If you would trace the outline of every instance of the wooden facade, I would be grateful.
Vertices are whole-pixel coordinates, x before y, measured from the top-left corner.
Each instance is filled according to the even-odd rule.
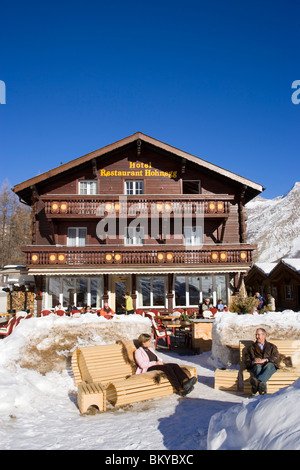
[[[210,296],[214,301],[221,296],[227,303],[252,263],[252,254],[255,246],[247,244],[244,205],[263,190],[262,186],[143,134],[138,133],[72,161],[15,186],[14,190],[21,200],[32,207],[32,244],[23,248],[29,274],[36,276],[37,310],[53,307],[55,302],[99,305],[107,298],[113,308],[118,312],[121,289],[131,291],[135,309],[154,310],[170,313],[177,308],[196,308],[204,296]]]
[[[257,291],[267,300],[268,294],[271,294],[275,301],[275,305],[276,311],[280,311],[288,309],[296,311],[300,311],[300,259],[291,259],[285,258],[276,263],[258,263],[253,265],[245,278],[245,283],[248,293],[254,295]]]

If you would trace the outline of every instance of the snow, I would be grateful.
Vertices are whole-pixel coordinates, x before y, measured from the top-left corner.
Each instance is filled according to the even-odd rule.
[[[295,450],[300,450],[300,429],[299,412],[295,405],[299,399],[300,395],[300,378],[294,384],[272,395],[266,395],[259,399],[249,399],[238,405],[214,415],[210,422],[208,434],[208,450]]]
[[[300,258],[283,258],[282,261],[290,267],[294,269],[296,271],[300,273]]]
[[[260,262],[256,262],[254,265],[261,271],[266,275],[269,276],[272,271],[279,263]],[[300,258],[283,258],[282,257],[281,262],[285,264],[292,269],[299,273],[300,273]]]
[[[231,449],[300,449],[300,410],[294,405],[300,400],[300,381],[272,395],[246,398],[239,393],[224,392],[213,388],[215,364],[211,352],[195,355],[179,349],[170,350],[159,348],[158,353],[164,361],[190,364],[197,368],[198,382],[191,394],[184,398],[174,395],[138,403],[115,410],[81,416],[76,405],[77,395],[68,356],[78,345],[113,343],[112,336],[132,339],[142,330],[149,331],[150,321],[137,315],[111,320],[107,320],[87,315],[80,318],[58,318],[53,316],[23,320],[10,336],[0,341],[0,450],[125,450],[129,451],[148,450],[169,450],[173,451]],[[250,316],[230,314],[230,323],[240,329],[243,319],[248,326],[251,322]],[[300,313],[285,312],[284,323],[298,327]],[[227,320],[226,313],[218,314],[216,326]],[[254,329],[258,319],[252,315]],[[50,365],[51,361],[45,358],[50,355],[53,364],[52,371]],[[63,330],[67,338],[63,342]]]
[[[276,262],[283,258],[299,258],[300,252],[300,218],[298,217],[299,211],[300,182],[296,182],[289,192],[283,196],[279,196],[273,199],[268,199],[258,196],[246,204],[247,224],[247,242],[258,245],[255,253],[255,262]]]
[[[277,263],[255,263],[255,266],[259,268],[262,272],[268,275],[277,265]]]

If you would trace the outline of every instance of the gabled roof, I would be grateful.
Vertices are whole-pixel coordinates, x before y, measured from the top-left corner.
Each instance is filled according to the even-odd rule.
[[[269,275],[272,270],[277,266],[277,263],[259,262],[254,264],[254,267],[258,268],[263,274],[268,275]]]
[[[289,271],[299,275],[300,273],[300,259],[298,258],[284,258],[280,260],[276,266],[272,271],[272,274],[276,273],[281,266],[284,266]]]
[[[279,268],[283,265],[292,270],[300,274],[300,258],[283,258],[277,262],[258,262],[253,264],[251,268],[248,272],[247,277],[251,277],[249,276],[256,270],[260,271],[265,277],[271,277],[272,274]]]
[[[97,150],[80,157],[53,169],[38,175],[22,183],[16,185],[13,189],[15,193],[21,193],[30,187],[78,166],[85,163],[126,146],[139,140],[150,145],[187,160],[206,169],[219,174],[249,188],[254,193],[252,197],[254,197],[265,189],[261,185],[206,161],[162,142],[146,135],[138,131],[137,133]]]
[[[294,270],[300,274],[300,258],[285,258],[281,260],[283,264],[287,265],[290,268]]]

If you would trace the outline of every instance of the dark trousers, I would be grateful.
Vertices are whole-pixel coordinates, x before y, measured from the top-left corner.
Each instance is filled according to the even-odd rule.
[[[179,392],[182,388],[182,384],[184,380],[188,379],[187,375],[178,364],[174,363],[167,363],[167,364],[152,366],[146,370],[150,371],[153,370],[158,370],[164,372],[164,373],[170,382],[173,387]]]

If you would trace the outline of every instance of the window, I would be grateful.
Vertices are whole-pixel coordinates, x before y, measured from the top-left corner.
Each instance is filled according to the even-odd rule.
[[[202,280],[201,278],[202,284],[202,289],[203,300],[206,298],[212,298],[213,294],[213,276],[202,276]]]
[[[200,226],[190,227],[192,226],[186,226],[188,227],[184,227],[184,244],[187,246],[198,246],[203,244],[203,234],[202,227]]]
[[[74,304],[78,307],[83,307],[88,305],[90,306],[87,301],[88,283],[88,282],[87,278],[80,278],[76,279],[75,287],[76,297],[76,304]]]
[[[224,275],[216,275],[215,278],[215,287],[217,296],[217,300],[222,299],[224,303],[226,303],[225,299],[227,299],[226,290],[226,279]]]
[[[291,285],[285,285],[285,300],[292,300],[294,299],[293,286]]]
[[[75,279],[73,278],[65,278],[63,279],[62,288],[62,305],[66,308],[75,303],[76,306],[74,295],[75,293]]]
[[[125,232],[125,245],[143,245],[144,241],[144,227],[135,226],[133,227],[126,227]]]
[[[130,181],[125,181],[125,194],[128,195],[136,195],[143,194],[144,192],[144,186],[143,181],[139,181],[129,180]]]
[[[207,297],[211,298],[215,306],[218,299],[222,299],[225,304],[227,304],[227,277],[224,275],[203,275],[201,276],[175,276],[174,285],[175,303],[175,307],[190,307],[197,306]]]
[[[144,278],[140,278],[139,282],[140,286],[139,290],[140,298],[140,302],[139,302],[141,306],[150,306],[151,304],[151,277],[142,277]]]
[[[91,180],[81,180],[83,181],[79,181],[79,194],[82,195],[92,195],[97,194],[97,181]]]
[[[189,305],[198,305],[199,303],[200,295],[199,278],[195,276],[190,276],[192,277],[188,277],[188,291],[189,301]]]
[[[48,303],[50,308],[53,307],[57,306],[60,302],[59,296],[60,292],[60,281],[59,277],[50,277],[48,282]]]
[[[153,306],[161,306],[165,304],[165,281],[163,277],[153,277],[152,280],[152,290]]]
[[[165,291],[166,293],[166,277],[162,276],[142,276],[137,278],[138,284],[138,302],[140,307],[164,307],[166,298]]]
[[[178,306],[183,306],[187,305],[186,292],[186,277],[184,276],[176,276],[175,279],[175,305]]]
[[[102,304],[102,300],[104,292],[103,283],[103,277],[98,277],[96,278],[90,278],[90,284],[88,290],[88,305],[89,305],[93,308],[99,308]]]
[[[201,192],[201,185],[199,180],[184,180],[183,183],[183,194],[200,194]]]
[[[67,241],[67,246],[85,246],[86,244],[87,233],[87,229],[84,227],[70,227],[68,228]]]
[[[175,279],[174,292],[175,290],[175,306],[179,307],[180,306],[190,306],[194,305],[198,306],[200,297],[200,284],[199,277],[193,276],[176,276]]]
[[[102,304],[103,290],[103,277],[86,277],[70,278],[57,276],[53,277],[51,276],[47,281],[46,297],[45,295],[46,303],[45,308],[53,308],[60,303],[61,303],[64,309],[73,303],[79,308],[89,305],[93,308],[101,308]]]

